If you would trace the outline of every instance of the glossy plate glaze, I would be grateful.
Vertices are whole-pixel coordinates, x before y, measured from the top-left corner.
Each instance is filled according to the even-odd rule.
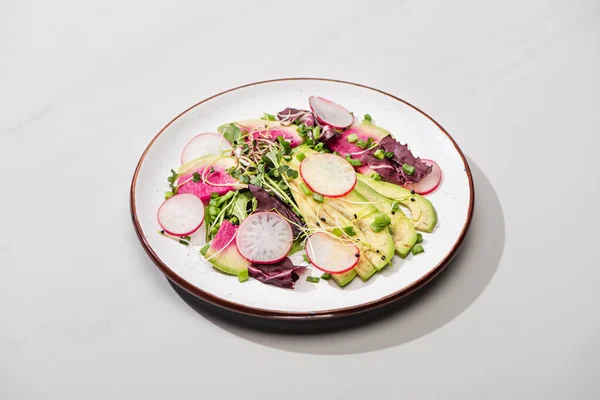
[[[312,78],[296,78],[259,82],[232,89],[204,100],[182,113],[161,130],[150,143],[141,158],[134,174],[131,189],[131,212],[135,228],[142,244],[153,261],[169,279],[192,294],[217,306],[240,313],[267,318],[286,319],[313,319],[334,318],[353,315],[386,305],[420,288],[434,277],[447,265],[458,249],[468,229],[473,210],[474,194],[472,177],[464,155],[449,134],[428,115],[403,100],[381,91],[354,83]],[[317,284],[306,282],[303,275],[293,291],[263,284],[253,279],[240,284],[235,277],[224,275],[216,271],[198,254],[197,249],[203,243],[204,228],[195,234],[192,248],[187,248],[158,234],[159,227],[155,212],[163,201],[163,194],[168,188],[166,179],[170,169],[178,167],[182,149],[191,138],[202,132],[216,132],[216,127],[226,122],[260,117],[264,112],[274,113],[286,107],[308,108],[308,97],[317,95],[337,102],[360,116],[368,112],[373,116],[374,122],[388,130],[402,143],[408,143],[414,154],[437,162],[445,175],[439,189],[428,196],[438,212],[438,225],[432,234],[424,234],[425,253],[414,256],[410,255],[404,260],[395,256],[392,269],[388,267],[365,283],[357,278],[342,290],[331,281],[322,281]],[[319,270],[313,270],[312,275],[319,276]]]

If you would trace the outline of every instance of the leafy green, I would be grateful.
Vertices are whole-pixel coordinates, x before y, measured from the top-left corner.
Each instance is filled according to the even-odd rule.
[[[238,126],[234,123],[230,123],[224,130],[223,133],[223,137],[233,144],[239,144],[239,140],[242,136],[242,132]]]

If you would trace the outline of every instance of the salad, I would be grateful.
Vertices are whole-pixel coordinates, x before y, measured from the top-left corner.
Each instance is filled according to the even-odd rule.
[[[365,282],[392,262],[394,255],[403,257],[424,253],[422,232],[432,233],[437,223],[437,214],[431,202],[424,196],[434,191],[441,182],[442,172],[434,161],[415,157],[407,145],[399,143],[388,131],[376,125],[369,113],[360,119],[340,105],[320,97],[313,96],[309,98],[310,110],[286,108],[274,115],[265,113],[262,118],[226,123],[217,128],[217,133],[203,133],[191,139],[181,153],[181,165],[168,176],[169,189],[157,213],[161,235],[191,247],[192,237],[202,236],[200,228],[205,225],[205,236],[196,250],[218,270],[237,277],[240,283],[252,278],[264,283],[291,289],[303,273],[309,282],[332,279],[342,288],[358,276]]]

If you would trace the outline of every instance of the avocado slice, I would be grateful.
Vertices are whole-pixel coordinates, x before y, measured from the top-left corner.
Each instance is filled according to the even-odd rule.
[[[383,269],[392,260],[394,253],[394,242],[390,232],[386,229],[379,232],[374,232],[371,228],[371,224],[380,213],[372,204],[368,204],[368,200],[355,190],[341,198],[333,198],[327,199],[323,204],[322,209],[326,210],[335,220],[336,213],[340,224],[345,220],[344,226],[349,223],[355,227],[355,231],[363,246],[359,246],[362,254],[366,257],[377,270]],[[340,216],[345,218],[341,221]]]
[[[349,271],[341,274],[331,274],[332,277],[338,286],[343,287],[347,285],[349,283],[356,277],[357,273],[358,272],[354,269],[353,269]]]
[[[394,242],[396,253],[401,257],[406,257],[416,242],[417,238],[417,234],[412,223],[400,209],[393,213],[391,212],[393,201],[379,194],[369,186],[360,180],[358,180],[355,189],[376,207],[381,213],[385,213],[389,215],[392,221],[390,225]]]
[[[232,239],[236,233],[237,227],[226,220],[222,222],[220,229],[207,250],[205,256],[210,263],[217,269],[225,273],[238,276],[242,273],[247,272],[247,268],[250,262],[241,256],[237,249],[235,242]]]
[[[345,216],[327,207],[321,207],[319,210],[319,217],[325,219],[325,221],[320,220],[320,227],[326,227],[335,228],[338,224],[343,227],[353,226],[356,234],[354,238],[360,240],[360,242],[368,245],[358,246],[361,252],[358,264],[354,268],[363,281],[368,280],[373,274],[387,265],[387,261],[382,260],[381,256],[385,253],[375,251],[377,247],[373,245],[374,240],[367,235],[364,231],[359,228],[349,219]],[[391,256],[393,256],[393,244],[391,250]],[[374,235],[376,234],[370,230],[369,231]],[[385,234],[381,237],[385,237]]]
[[[427,199],[417,194],[412,194],[409,190],[397,185],[372,179],[361,174],[357,174],[357,179],[381,195],[398,202],[411,210],[412,218],[415,229],[421,231],[429,233],[433,231],[437,223],[437,214],[431,202]]]

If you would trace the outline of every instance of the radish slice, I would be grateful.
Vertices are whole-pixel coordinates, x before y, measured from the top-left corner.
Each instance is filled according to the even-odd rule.
[[[356,184],[356,172],[350,163],[341,157],[331,154],[314,154],[303,160],[300,166],[300,173],[303,179],[312,191],[328,197],[342,197],[349,193],[353,189]]]
[[[204,207],[202,201],[196,196],[192,194],[178,194],[170,198],[163,203],[158,210],[157,215],[158,221],[164,231],[175,236],[185,236],[193,234],[202,224],[204,220]]]
[[[231,145],[222,135],[215,133],[204,133],[196,136],[190,140],[184,148],[181,155],[181,163],[182,165],[200,157],[211,154],[221,154],[223,151],[231,149]]]
[[[410,183],[404,186],[408,189],[412,190],[421,195],[429,194],[435,190],[439,185],[442,179],[442,172],[440,167],[435,161],[426,159],[421,159],[425,164],[432,167],[431,173],[426,176],[422,180],[417,183]]]
[[[286,257],[293,243],[293,234],[291,226],[283,217],[276,213],[272,212],[259,212],[253,214],[244,220],[238,230],[236,238],[236,245],[238,250],[241,255],[252,263],[263,264],[271,264],[279,261]]]
[[[340,105],[329,100],[315,96],[311,96],[309,99],[309,105],[316,117],[322,124],[329,125],[335,128],[342,129],[351,125],[354,121],[354,117],[350,112]]]
[[[358,248],[354,244],[337,239],[323,232],[318,232],[313,234],[307,239],[306,246],[306,250],[307,256],[312,264],[320,270],[333,274],[340,274],[349,271],[358,263],[360,255]]]

